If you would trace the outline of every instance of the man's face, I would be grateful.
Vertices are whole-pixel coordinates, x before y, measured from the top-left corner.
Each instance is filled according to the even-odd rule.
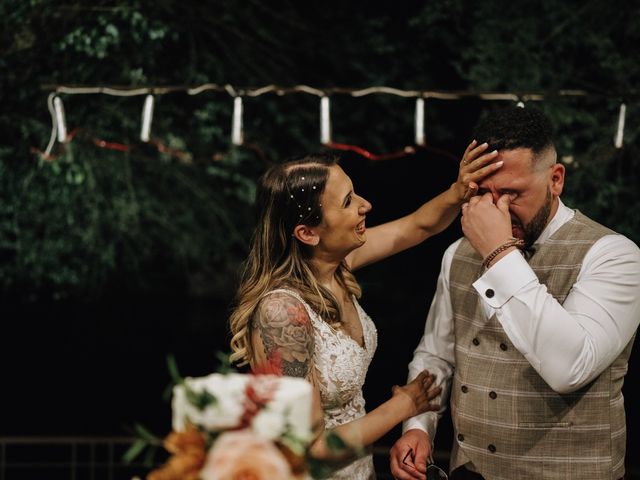
[[[488,192],[492,194],[494,203],[505,193],[511,196],[510,210],[512,223],[512,235],[517,238],[524,239],[527,246],[532,245],[542,232],[558,206],[557,197],[561,194],[564,177],[564,170],[562,166],[555,163],[555,150],[551,149],[540,154],[536,168],[533,163],[533,152],[527,148],[516,148],[518,149],[500,151],[495,161],[504,161],[503,166],[493,174],[479,182],[479,196]]]

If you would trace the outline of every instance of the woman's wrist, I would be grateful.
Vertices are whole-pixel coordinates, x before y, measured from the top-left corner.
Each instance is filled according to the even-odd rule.
[[[402,421],[403,421],[416,415],[417,414],[416,409],[416,404],[413,398],[409,394],[402,392],[399,396],[401,400],[402,404],[400,411],[403,412]]]
[[[468,200],[466,197],[467,189],[465,189],[463,185],[459,184],[459,182],[454,182],[447,191],[449,194],[449,202],[453,205],[460,206]]]

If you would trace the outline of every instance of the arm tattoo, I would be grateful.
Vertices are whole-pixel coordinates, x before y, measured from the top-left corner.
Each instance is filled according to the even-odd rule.
[[[253,325],[259,332],[267,358],[271,359],[279,355],[283,375],[307,378],[310,373],[311,360],[314,349],[314,343],[313,330],[309,316],[303,304],[295,298],[287,294],[275,293],[264,298],[260,303],[254,315]]]

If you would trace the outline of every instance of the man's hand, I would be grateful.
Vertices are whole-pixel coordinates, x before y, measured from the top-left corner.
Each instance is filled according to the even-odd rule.
[[[426,480],[426,469],[429,458],[431,454],[431,443],[427,433],[419,429],[411,429],[402,435],[390,450],[390,464],[391,472],[394,478],[400,480]]]
[[[463,204],[461,225],[464,234],[473,247],[483,258],[489,255],[494,250],[512,237],[511,219],[509,209],[511,199],[510,195],[502,195],[494,206],[491,193],[487,193],[481,196],[472,197],[468,203]]]

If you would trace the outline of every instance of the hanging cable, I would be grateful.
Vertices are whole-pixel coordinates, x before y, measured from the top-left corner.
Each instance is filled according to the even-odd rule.
[[[336,87],[320,89],[307,85],[297,85],[290,87],[279,86],[274,84],[258,87],[240,87],[227,84],[206,83],[198,86],[160,86],[138,87],[114,86],[86,86],[42,85],[42,90],[68,94],[103,94],[117,96],[131,96],[152,94],[159,95],[180,92],[185,92],[190,95],[196,95],[206,92],[227,92],[231,97],[242,96],[254,97],[270,93],[281,95],[297,93],[305,93],[321,97],[331,95],[350,95],[354,97],[360,97],[373,94],[383,94],[404,97],[412,97],[431,98],[445,100],[456,100],[464,98],[478,98],[483,100],[537,101],[543,100],[547,96],[576,96],[607,97],[612,95],[593,93],[582,90],[561,90],[543,93],[537,92],[521,92],[517,94],[509,92],[486,92],[474,90],[457,91],[427,90],[412,89],[408,90],[385,86],[375,86],[359,89]],[[633,98],[638,96],[638,92],[627,92],[626,97]]]

